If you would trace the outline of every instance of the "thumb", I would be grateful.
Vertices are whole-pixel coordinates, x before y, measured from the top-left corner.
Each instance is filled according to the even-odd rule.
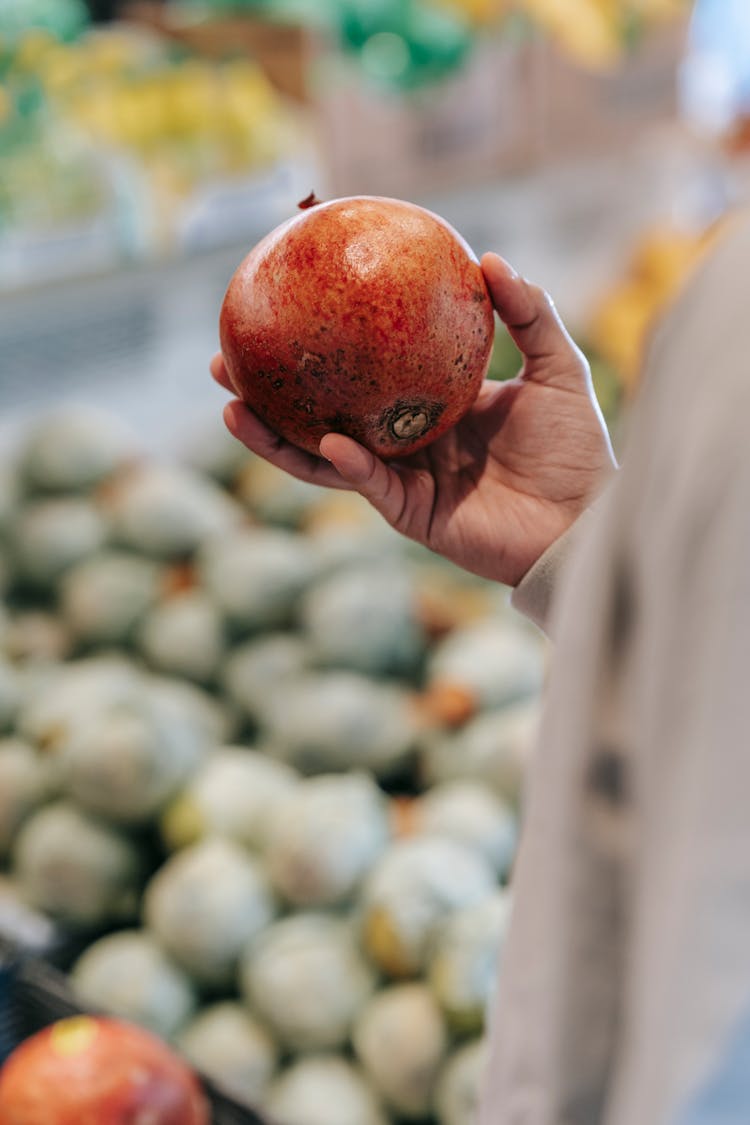
[[[333,465],[343,479],[365,498],[392,526],[398,527],[406,507],[406,493],[403,481],[397,472],[352,438],[341,434],[333,433],[324,436],[319,447],[320,454]]]
[[[538,381],[561,382],[588,380],[588,365],[581,351],[571,338],[560,318],[553,301],[543,288],[530,283],[520,276],[498,254],[488,253],[482,257],[481,264],[494,307],[526,361],[525,375]]]

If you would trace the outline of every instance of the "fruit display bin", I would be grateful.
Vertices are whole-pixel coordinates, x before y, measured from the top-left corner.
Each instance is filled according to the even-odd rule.
[[[74,1000],[64,973],[48,960],[28,953],[0,933],[0,1065],[22,1041],[55,1021],[83,1013],[83,1008]],[[211,1106],[213,1125],[274,1125],[268,1119],[234,1101],[201,1076],[202,1082]]]

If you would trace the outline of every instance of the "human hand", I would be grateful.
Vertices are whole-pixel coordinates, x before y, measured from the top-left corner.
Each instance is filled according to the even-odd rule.
[[[424,449],[404,459],[385,462],[346,435],[330,433],[320,441],[320,459],[287,443],[265,425],[238,399],[225,406],[224,417],[229,431],[251,450],[299,479],[330,487],[359,491],[396,530],[476,574],[515,586],[536,560],[583,512],[604,475],[616,468],[611,443],[594,394],[587,360],[568,335],[547,293],[521,278],[497,254],[485,254],[481,263],[494,306],[524,358],[519,377],[507,382],[485,381],[472,408],[453,428]],[[212,375],[225,389],[234,392],[220,353],[211,362]]]

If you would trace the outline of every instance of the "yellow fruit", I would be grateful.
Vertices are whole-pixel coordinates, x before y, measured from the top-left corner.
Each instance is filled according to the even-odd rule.
[[[655,311],[653,302],[648,299],[646,290],[638,282],[625,281],[610,293],[596,312],[592,325],[591,338],[597,349],[606,360],[614,365],[620,372],[626,387],[633,387],[639,375],[647,331]]]
[[[45,56],[49,54],[51,48],[55,47],[56,41],[50,33],[41,29],[34,29],[26,32],[16,49],[14,59],[14,67],[20,70],[29,70],[38,72],[45,63]]]
[[[521,0],[521,6],[529,17],[553,38],[568,53],[583,65],[596,69],[607,69],[617,64],[623,51],[621,12],[616,0]]]
[[[632,13],[649,23],[663,22],[684,17],[688,12],[690,5],[684,0],[628,0],[628,7]]]
[[[498,23],[507,12],[508,8],[508,0],[436,0],[441,6],[456,11],[461,15],[466,17],[473,24],[486,26],[494,23]]]
[[[661,292],[667,293],[686,276],[696,262],[703,249],[702,240],[692,233],[665,229],[657,229],[647,234],[635,250],[631,270],[634,277],[639,278]]]

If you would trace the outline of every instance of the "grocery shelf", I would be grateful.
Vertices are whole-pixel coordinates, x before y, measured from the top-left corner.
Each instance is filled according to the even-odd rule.
[[[175,434],[207,411],[218,410],[226,395],[213,385],[206,367],[217,342],[218,311],[228,280],[250,244],[244,242],[183,259],[134,266],[104,274],[34,288],[6,296],[0,306],[0,444],[8,447],[21,424],[36,413],[70,399],[112,410],[137,429],[150,449],[174,452]]]

